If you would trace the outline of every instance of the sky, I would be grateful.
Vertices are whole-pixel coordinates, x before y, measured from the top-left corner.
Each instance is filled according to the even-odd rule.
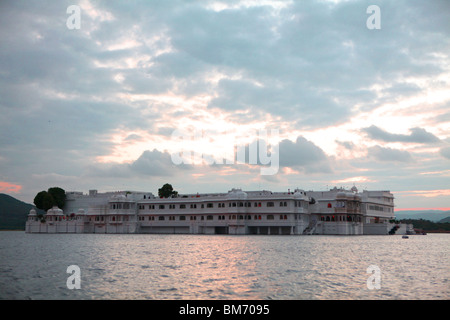
[[[96,189],[100,192],[124,190],[156,192],[163,184],[170,183],[180,193],[226,192],[231,189],[285,191],[297,189],[326,190],[335,186],[363,190],[390,190],[395,196],[396,209],[450,209],[450,2],[445,0],[347,1],[277,1],[273,0],[185,1],[7,1],[0,1],[0,191],[31,204],[37,192],[56,186],[72,192]],[[379,10],[367,10],[374,4]],[[275,170],[264,173],[269,166]]]

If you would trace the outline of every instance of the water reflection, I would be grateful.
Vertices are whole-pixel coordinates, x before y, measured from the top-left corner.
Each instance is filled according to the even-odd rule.
[[[408,240],[393,236],[278,236],[178,235],[100,235],[96,234],[76,235],[27,234],[19,232],[0,232],[0,299],[96,299],[449,299],[449,254],[450,235],[411,236]],[[67,275],[66,268],[73,263],[81,268],[81,290],[68,290],[66,286]],[[368,290],[366,283],[368,276],[366,270],[369,265],[377,265],[382,272],[381,290]]]

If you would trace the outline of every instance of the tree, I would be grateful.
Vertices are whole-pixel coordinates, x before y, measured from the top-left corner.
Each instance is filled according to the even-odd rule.
[[[46,191],[41,191],[36,195],[34,199],[34,203],[38,209],[41,209],[46,211],[51,208],[53,207],[55,201],[54,200],[51,194]]]
[[[175,197],[178,195],[178,192],[174,190],[173,189],[172,185],[168,183],[167,183],[162,186],[162,187],[158,189],[158,195],[160,198],[164,198]]]
[[[51,187],[53,188],[49,188],[47,192],[53,197],[54,201],[54,203],[53,204],[58,206],[62,210],[65,204],[66,196],[65,190],[61,189],[63,188],[55,187]]]
[[[37,194],[34,199],[34,203],[38,209],[41,209],[46,211],[54,206],[58,206],[61,210],[65,205],[66,195],[65,191],[61,188],[57,187],[53,187],[48,189],[48,191],[42,191]]]

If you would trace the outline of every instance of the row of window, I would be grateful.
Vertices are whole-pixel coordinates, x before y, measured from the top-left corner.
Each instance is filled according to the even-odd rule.
[[[252,202],[230,202],[227,207],[252,207]],[[308,203],[299,201],[294,201],[295,207],[307,207]],[[276,203],[270,201],[265,203],[267,207],[274,207]],[[282,202],[278,202],[280,207],[287,207],[288,205],[287,201]],[[262,202],[253,202],[253,207],[262,207]],[[156,208],[161,209],[166,209],[166,204],[161,204],[156,206]],[[184,204],[179,204],[178,207],[180,209],[186,209],[188,205]],[[151,210],[155,209],[155,204],[151,204],[147,206],[148,209]],[[206,208],[214,208],[214,203],[207,203]],[[225,208],[225,203],[218,203],[217,206],[219,208]],[[173,204],[169,204],[168,207],[170,209],[175,209],[177,205]],[[197,204],[190,204],[190,209],[197,209]],[[139,205],[139,210],[145,210],[147,205]],[[204,209],[206,204],[198,204],[200,208]]]
[[[91,216],[93,217],[89,217],[89,221],[101,222],[105,221],[105,220],[114,222],[116,221],[120,222],[121,221],[128,221],[128,216],[107,216],[109,217],[101,216]],[[104,219],[107,218],[109,219]]]
[[[156,220],[161,221],[165,221],[166,219],[171,220],[175,220],[176,216],[139,216],[138,219],[140,221],[154,221]],[[230,220],[259,220],[263,219],[261,215],[229,215],[228,218]],[[198,216],[193,215],[189,217],[191,221],[192,220],[197,220],[197,216],[198,218],[200,220],[214,220],[216,216],[218,220],[226,220],[225,215],[221,215],[215,216],[217,215]],[[274,220],[277,215],[266,215],[266,220]],[[279,216],[279,220],[287,220],[289,216],[281,214]],[[183,221],[187,219],[185,215],[178,216],[178,220]],[[295,215],[295,219],[297,219],[297,215]]]
[[[344,221],[351,222],[361,222],[361,218],[360,216],[356,216],[348,215],[347,216],[343,215],[327,215],[325,216],[321,216],[320,219],[322,221],[328,222],[329,221],[339,221],[346,222]]]
[[[392,212],[392,208],[391,207],[387,207],[374,205],[368,205],[368,209],[371,210],[387,212]]]
[[[110,209],[130,209],[134,208],[134,203],[111,203],[110,205]]]

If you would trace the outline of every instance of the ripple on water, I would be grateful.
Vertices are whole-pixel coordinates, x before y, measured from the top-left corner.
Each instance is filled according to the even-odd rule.
[[[449,299],[449,265],[450,235],[412,236],[406,241],[394,236],[372,236],[350,237],[322,236],[237,236],[177,235],[52,235],[26,234],[22,232],[0,232],[0,299],[7,299],[172,299]],[[73,263],[81,268],[82,290],[67,290],[66,285],[67,276],[66,268]],[[381,267],[381,290],[368,290],[366,284],[369,274],[365,271],[370,264]]]

